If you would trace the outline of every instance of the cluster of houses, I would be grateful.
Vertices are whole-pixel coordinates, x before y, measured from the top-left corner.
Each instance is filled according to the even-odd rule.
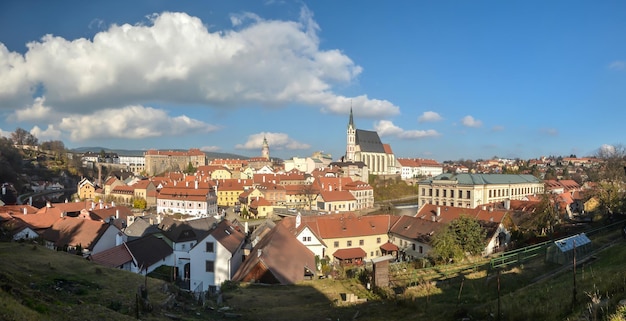
[[[27,205],[5,205],[0,207],[0,225],[3,231],[15,240],[39,238],[51,249],[77,253],[98,264],[142,274],[146,274],[165,266],[180,286],[194,292],[215,292],[226,281],[260,282],[274,284],[292,284],[322,272],[321,259],[327,259],[331,265],[358,265],[385,257],[397,260],[413,260],[427,257],[432,248],[432,238],[451,221],[461,216],[468,216],[476,219],[485,230],[483,255],[489,255],[506,247],[510,239],[509,231],[518,217],[532,215],[539,201],[530,190],[525,198],[491,202],[474,207],[459,207],[452,203],[444,204],[427,203],[420,205],[413,215],[368,215],[349,209],[322,215],[297,215],[268,219],[253,229],[249,227],[247,221],[238,219],[230,220],[221,215],[191,216],[184,220],[177,220],[165,213],[152,214],[134,213],[127,207],[113,202],[82,201],[59,203],[48,203],[45,207],[37,208]],[[248,191],[233,193],[233,199],[253,198],[249,204],[263,200],[269,203],[287,190],[278,187],[300,186],[300,175],[291,186],[289,176],[270,175],[253,178],[249,184],[258,182]],[[183,174],[180,180],[160,181],[153,189],[171,189],[164,194],[171,195],[185,193],[187,198],[202,196],[192,194],[194,190],[217,188],[215,200],[219,202],[219,190],[227,181],[215,181],[212,186],[208,181],[187,180]],[[345,177],[318,175],[315,180],[318,196],[324,198],[325,192],[360,192],[359,183]],[[586,205],[576,205],[576,195],[581,189],[574,181],[550,181],[545,184],[558,198],[560,206],[582,208]],[[499,182],[514,177],[493,178]],[[228,193],[223,202],[232,201]],[[462,183],[464,179],[457,179],[456,184]],[[447,181],[454,181],[454,177],[448,177]]]

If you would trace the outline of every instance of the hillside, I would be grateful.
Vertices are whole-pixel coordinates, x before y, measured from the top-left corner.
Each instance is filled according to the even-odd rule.
[[[245,284],[224,286],[224,304],[219,306],[209,299],[204,308],[194,299],[159,280],[100,266],[74,255],[52,251],[41,246],[28,243],[0,243],[0,320],[136,320],[138,311],[140,320],[221,320],[236,317],[240,320],[456,320],[466,316],[473,320],[494,320],[498,304],[495,274],[481,267],[467,271],[462,278],[452,275],[432,281],[418,278],[401,296],[388,292],[370,293],[355,277],[342,280],[327,279],[306,281],[296,286],[262,286]],[[578,297],[573,313],[570,309],[572,282],[571,269],[536,283],[537,273],[545,273],[547,267],[540,267],[542,259],[533,264],[503,270],[500,282],[502,294],[501,302],[502,320],[547,320],[580,319],[585,316],[594,299],[598,302],[596,309],[600,320],[609,313],[614,313],[617,302],[626,297],[626,242],[620,239],[611,247],[595,255],[594,259],[577,270]],[[147,305],[138,304],[136,300],[140,287],[147,284]],[[349,293],[368,301],[359,303],[347,303],[342,300]]]

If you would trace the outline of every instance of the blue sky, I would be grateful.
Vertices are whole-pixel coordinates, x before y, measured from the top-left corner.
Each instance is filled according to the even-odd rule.
[[[100,146],[115,149],[196,149],[259,156],[263,136],[268,138],[272,157],[308,156],[314,151],[325,151],[338,160],[345,152],[345,132],[351,106],[358,129],[377,130],[383,142],[390,144],[397,157],[416,157],[448,160],[502,157],[527,159],[551,155],[590,155],[603,145],[623,144],[626,107],[626,2],[622,1],[326,1],[4,1],[0,3],[0,134],[6,136],[19,127],[29,130],[42,141],[60,139],[69,147]]]

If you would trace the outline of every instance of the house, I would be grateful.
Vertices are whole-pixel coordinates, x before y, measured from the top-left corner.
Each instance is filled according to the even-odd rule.
[[[299,241],[290,230],[289,226],[290,222],[283,220],[267,233],[253,248],[250,255],[246,259],[234,275],[233,280],[243,282],[253,282],[269,284],[295,284],[305,279],[305,277],[314,275],[316,270],[316,262],[314,253]]]
[[[243,247],[245,239],[245,234],[228,220],[222,220],[203,238],[189,251],[190,262],[189,263],[189,289],[195,292],[205,292],[216,293],[222,284],[226,281],[232,280],[235,273],[239,268],[243,261]]]
[[[63,217],[56,222],[41,235],[44,240],[47,247],[56,250],[73,250],[82,249],[83,254],[95,254],[114,247],[126,241],[126,236],[114,225],[94,220],[68,217]]]
[[[260,197],[257,197],[250,202],[249,209],[249,213],[255,217],[253,218],[272,218],[274,208],[273,204],[264,198]]]
[[[180,285],[188,290],[194,290],[190,288],[191,264],[190,250],[209,234],[210,230],[217,226],[217,220],[213,217],[200,218],[191,220],[183,221],[175,220],[169,217],[165,217],[158,226],[160,233],[154,234],[158,237],[162,235],[167,238],[167,242],[173,248],[175,273],[176,278],[182,282]]]
[[[432,247],[431,241],[434,235],[439,231],[445,227],[445,225],[435,221],[422,219],[417,217],[407,216],[402,216],[391,228],[389,232],[391,243],[397,246],[400,253],[400,259],[410,261],[419,258],[427,257]]]
[[[486,233],[485,247],[481,255],[486,256],[501,250],[506,246],[510,239],[510,233],[506,228],[503,223],[505,217],[509,211],[496,209],[494,207],[482,206],[472,209],[448,206],[438,206],[431,204],[426,204],[420,207],[415,217],[425,220],[446,224],[462,216],[466,216],[477,220]]]
[[[218,204],[215,189],[210,182],[188,181],[179,183],[175,181],[173,184],[169,184],[161,189],[157,198],[157,213],[179,213],[199,217],[208,217],[218,215]]]
[[[88,179],[86,178],[82,178],[79,182],[77,186],[77,193],[80,199],[85,200],[89,199],[91,200],[95,199],[95,192],[96,188],[95,184]]]
[[[298,217],[287,217],[282,220],[290,223],[286,226],[290,226],[295,236],[313,252],[321,258],[328,257],[332,257],[336,251],[345,249],[360,248],[365,252],[363,259],[373,258],[381,255],[381,251],[380,246],[388,242],[388,231],[398,218],[397,216],[389,215],[372,215],[358,216],[353,213],[343,213],[339,214],[334,214],[314,216],[300,216],[300,223],[297,222]]]
[[[117,268],[139,274],[146,274],[150,273],[160,266],[173,266],[173,251],[169,244],[161,238],[156,237],[152,235],[149,235],[144,237],[127,242],[112,248],[95,254],[91,254],[88,259],[98,264],[114,268]]]

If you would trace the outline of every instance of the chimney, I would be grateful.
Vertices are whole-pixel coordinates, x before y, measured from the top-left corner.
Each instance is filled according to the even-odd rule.
[[[510,210],[510,199],[506,199],[504,203],[504,205],[506,210]]]
[[[186,187],[190,187],[189,186],[188,182],[189,183],[188,181],[184,182],[186,183]]]
[[[482,210],[487,210],[487,206],[485,205],[483,205],[482,208]]]
[[[23,214],[26,215],[27,213],[27,209],[25,206],[23,209]]]
[[[431,218],[433,222],[436,222],[436,216],[432,216],[432,218]]]
[[[116,209],[116,216],[115,214],[116,219],[119,219],[119,209]]]
[[[68,199],[66,197],[65,202],[66,203],[68,203]]]
[[[115,207],[115,203],[113,200],[111,203],[111,207]]]
[[[28,203],[31,207],[32,205],[32,196],[30,196],[29,199],[29,203]]]
[[[439,217],[440,217],[441,213],[441,208],[439,207],[437,207],[436,212],[436,216]]]
[[[91,210],[95,209],[95,202],[92,201],[91,208]]]
[[[249,226],[247,221],[245,221],[244,224],[244,228],[245,234],[248,234],[249,232]]]
[[[51,208],[52,207],[50,201],[46,201],[46,206],[47,208]]]
[[[257,257],[260,257],[262,253],[262,249],[258,249],[257,252]]]
[[[195,189],[198,189],[199,185],[199,183],[196,179],[195,184]]]

